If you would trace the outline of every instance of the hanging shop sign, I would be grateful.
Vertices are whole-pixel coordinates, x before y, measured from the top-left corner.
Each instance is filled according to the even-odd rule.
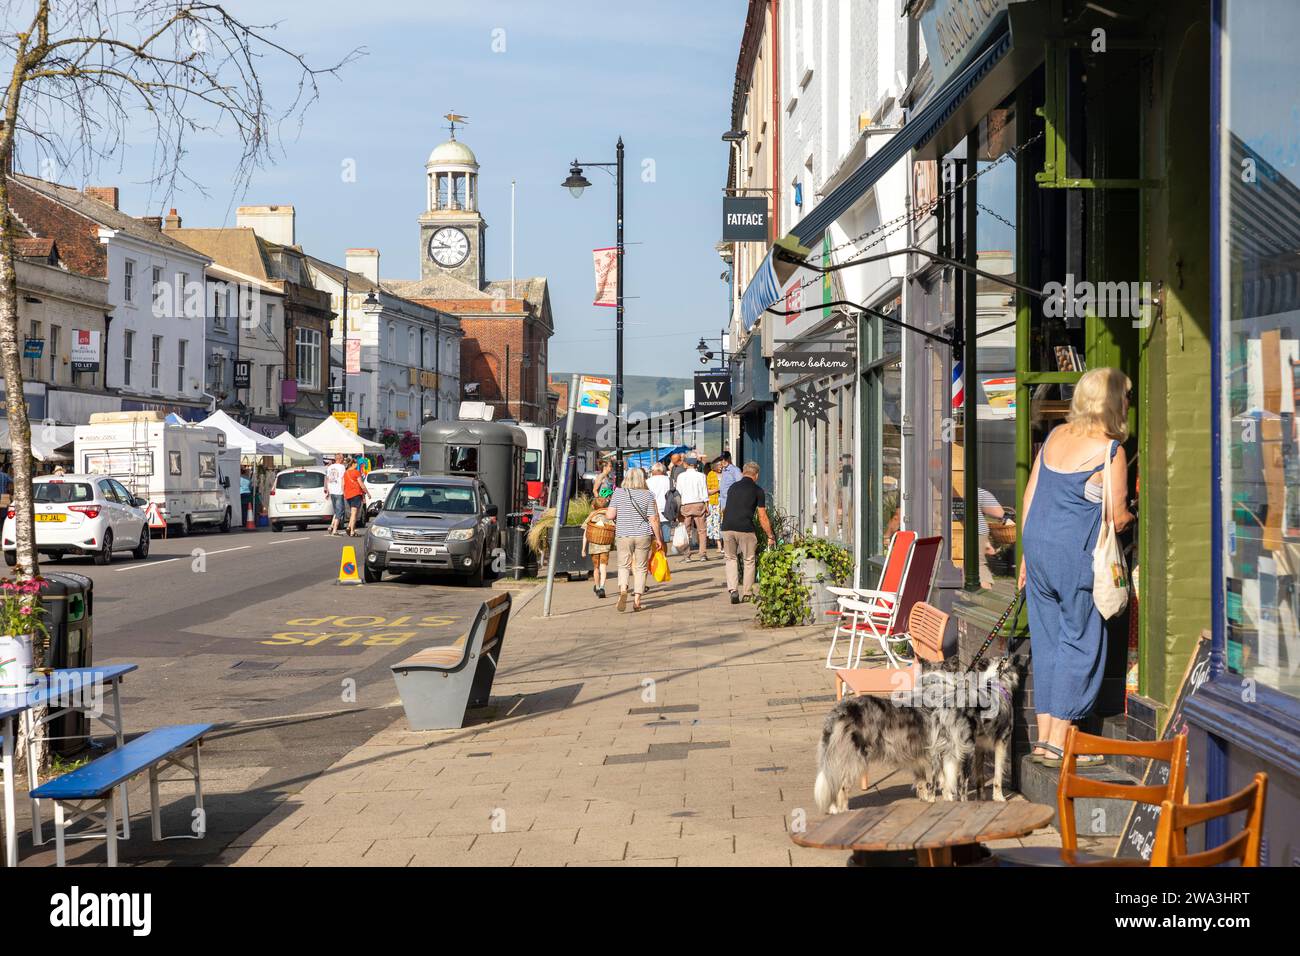
[[[346,363],[345,374],[350,375],[359,375],[361,372],[361,356],[362,342],[358,337],[354,339],[349,339],[346,344]]]
[[[941,88],[948,79],[969,63],[975,54],[981,51],[1009,4],[1009,0],[934,0],[920,16],[921,29],[930,62],[936,89]]]
[[[696,371],[694,375],[694,411],[701,412],[729,411],[731,406],[731,376],[729,371]]]
[[[769,233],[768,214],[768,201],[766,197],[724,197],[723,202],[723,212],[724,216],[722,236],[724,242],[737,241],[766,241]]]
[[[73,372],[97,372],[100,367],[101,332],[74,328],[70,344],[70,364]]]
[[[845,353],[780,351],[774,354],[772,360],[773,370],[778,373],[800,375],[814,373],[820,376],[832,376],[852,372],[856,366],[855,355]]]
[[[39,359],[43,356],[44,339],[38,338],[26,338],[24,341],[24,350],[23,357],[26,359]]]
[[[359,413],[352,411],[336,411],[332,413],[332,417],[338,421],[347,429],[355,434],[358,432],[359,424]]]
[[[234,388],[249,388],[251,385],[251,369],[252,363],[248,360],[239,360],[234,363]]]

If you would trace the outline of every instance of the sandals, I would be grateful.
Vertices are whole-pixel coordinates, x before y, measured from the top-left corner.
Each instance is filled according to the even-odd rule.
[[[1050,756],[1037,755],[1031,753],[1030,758],[1031,762],[1039,763],[1048,768],[1061,768],[1065,754],[1061,749],[1044,741],[1033,741],[1031,747],[1045,749],[1051,752]],[[1076,766],[1082,768],[1099,766],[1105,762],[1105,756],[1100,754],[1075,754]]]

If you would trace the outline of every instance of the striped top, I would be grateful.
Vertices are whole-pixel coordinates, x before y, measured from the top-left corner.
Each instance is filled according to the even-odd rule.
[[[610,505],[616,510],[616,537],[637,537],[654,535],[649,521],[654,519],[657,513],[656,503],[653,493],[646,489],[635,489],[619,488],[614,492]]]

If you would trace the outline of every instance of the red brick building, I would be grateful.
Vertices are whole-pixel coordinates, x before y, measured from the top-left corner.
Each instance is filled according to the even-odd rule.
[[[464,333],[461,345],[461,378],[463,399],[491,403],[497,419],[510,418],[523,423],[551,424],[556,416],[556,396],[548,390],[548,342],[554,330],[547,280],[541,277],[487,281],[484,260],[486,223],[478,209],[478,164],[472,150],[455,139],[454,128],[450,139],[433,150],[426,165],[426,211],[420,216],[421,278],[413,281],[383,280],[384,287],[405,298],[459,316]]]

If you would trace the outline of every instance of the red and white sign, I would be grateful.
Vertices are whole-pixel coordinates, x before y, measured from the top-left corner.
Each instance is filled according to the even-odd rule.
[[[593,249],[595,280],[595,297],[593,305],[612,307],[617,307],[618,252],[616,247]]]
[[[74,329],[71,342],[70,357],[73,372],[89,372],[98,371],[100,366],[100,347],[101,333],[97,331]]]
[[[355,339],[347,339],[346,350],[346,375],[359,375],[361,372],[361,350],[362,344],[359,338]]]

